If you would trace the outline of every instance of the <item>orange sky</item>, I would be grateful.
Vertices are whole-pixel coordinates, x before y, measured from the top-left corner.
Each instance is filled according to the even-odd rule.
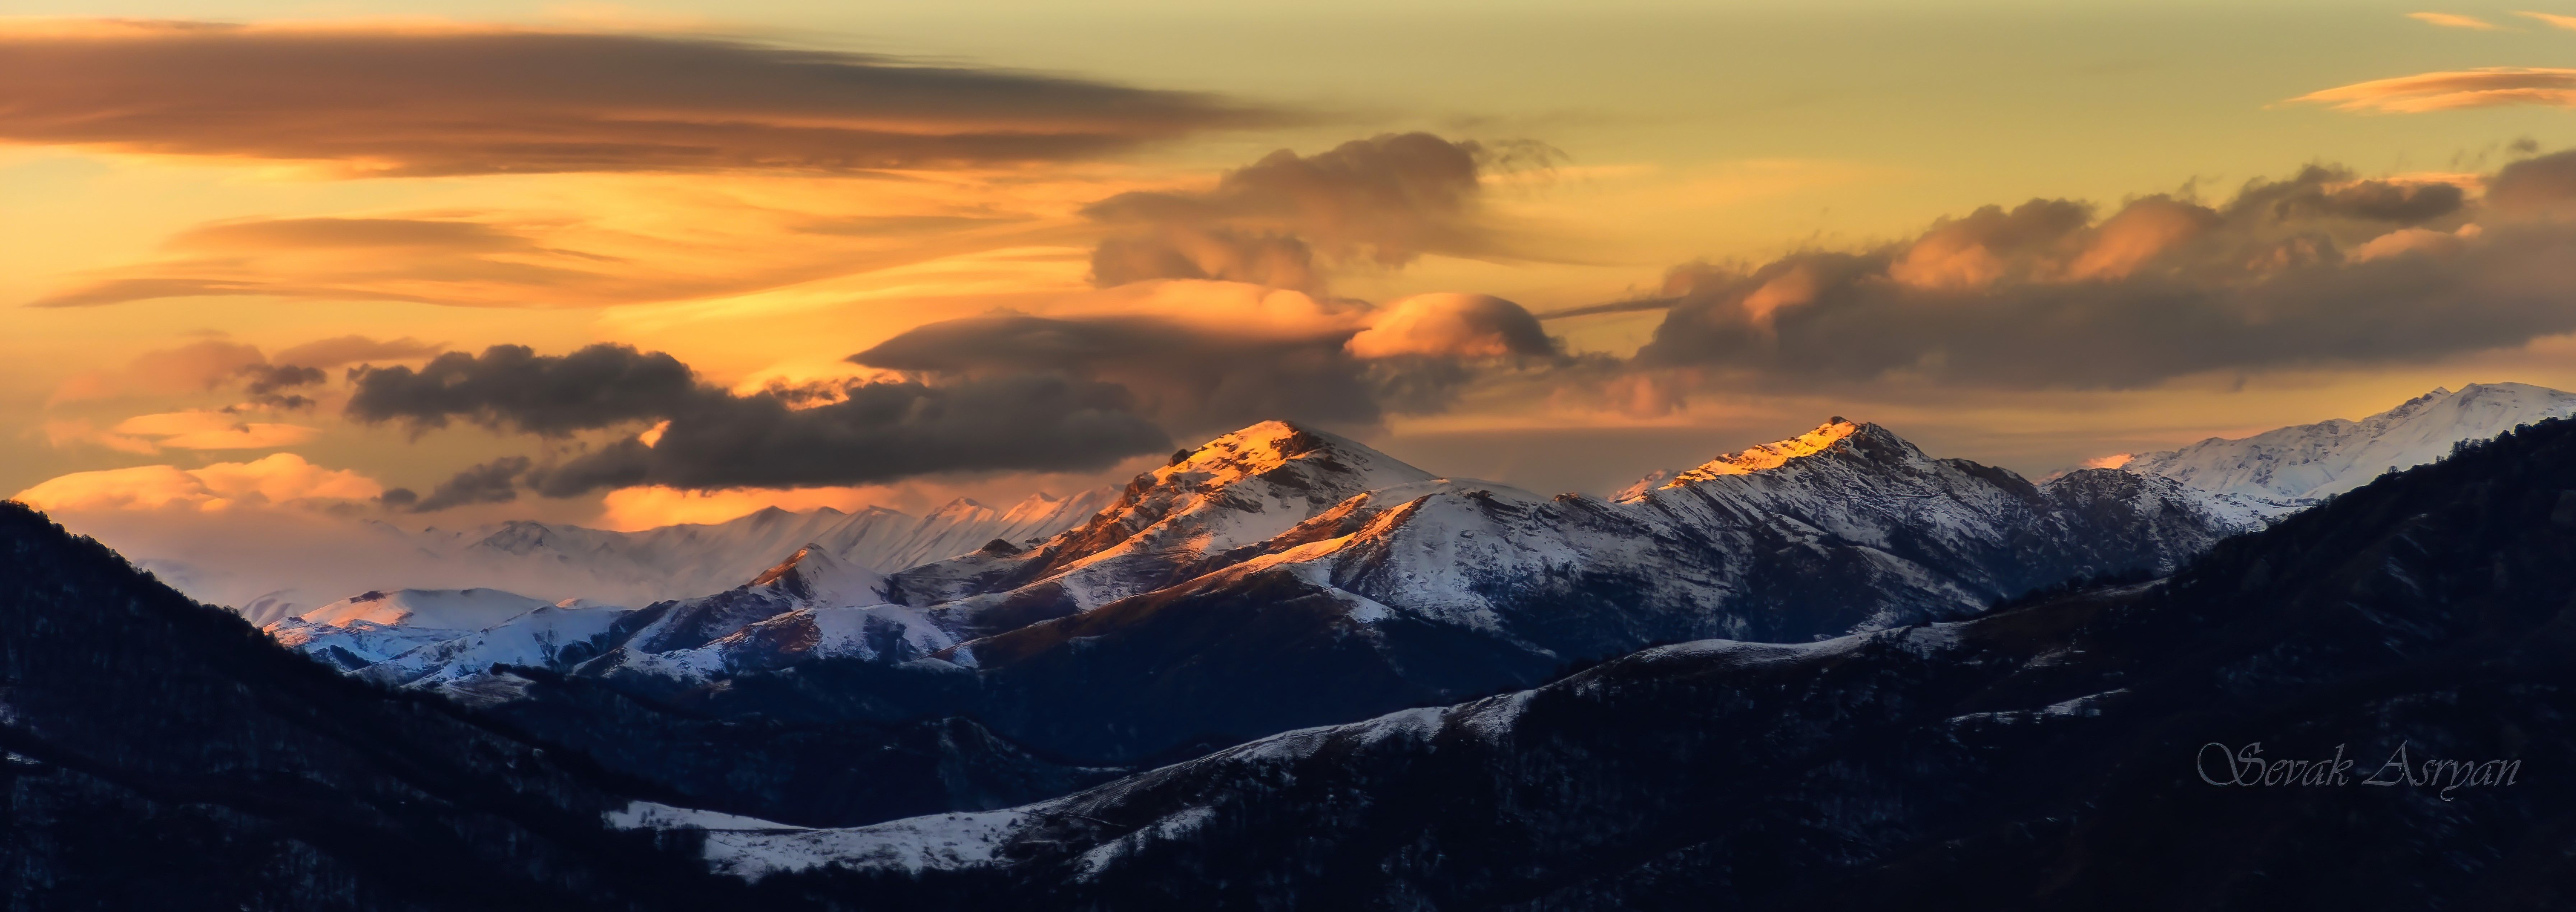
[[[2379,410],[2434,386],[2509,380],[2576,388],[2576,322],[2556,300],[2560,212],[2541,164],[2574,142],[2576,19],[2518,11],[2286,3],[2176,6],[1649,4],[1106,4],[1081,13],[1011,3],[574,5],[199,2],[30,4],[0,34],[0,376],[0,488],[66,510],[319,510],[419,524],[539,516],[627,527],[718,519],[766,504],[906,507],[1107,483],[1208,432],[1285,411],[1359,435],[1429,468],[1552,489],[1612,490],[1637,475],[1804,430],[1831,413],[1884,423],[1933,450],[2039,473],[2095,456]],[[525,400],[376,404],[352,374],[516,344],[545,359],[603,343],[670,355],[706,392],[546,426]],[[859,440],[841,465],[748,466],[727,448],[776,389],[820,390],[838,409],[760,418],[819,443],[878,432],[853,395],[966,411],[1042,373],[1102,421],[1032,425],[1021,453],[965,417],[887,438],[971,468],[948,472]],[[499,478],[450,508],[433,491],[495,465]]]

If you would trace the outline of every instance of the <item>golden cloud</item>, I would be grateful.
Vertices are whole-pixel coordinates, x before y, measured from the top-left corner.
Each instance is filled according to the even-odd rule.
[[[1207,129],[1276,121],[1278,114],[1206,95],[1128,87],[1074,78],[773,46],[700,35],[611,33],[462,25],[307,24],[261,25],[121,20],[23,23],[0,29],[0,84],[10,85],[10,104],[0,108],[0,142],[83,147],[123,153],[307,162],[350,177],[601,171],[789,170],[827,172],[1005,165],[1090,159]]]
[[[2576,107],[2576,68],[2491,67],[2468,70],[2434,72],[2358,83],[2310,93],[2288,100],[2293,103],[2325,104],[2346,112],[2411,113],[2519,105]]]
[[[10,498],[50,512],[182,509],[213,511],[275,505],[369,500],[384,493],[381,484],[354,471],[323,469],[292,453],[278,453],[252,462],[218,463],[192,470],[163,465],[73,473],[49,479]]]
[[[2473,30],[2493,31],[2500,29],[2496,25],[2472,16],[2434,12],[2415,12],[2406,14],[2408,18],[2439,27]]]

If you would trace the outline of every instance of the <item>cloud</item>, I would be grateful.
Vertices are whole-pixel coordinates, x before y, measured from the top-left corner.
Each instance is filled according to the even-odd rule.
[[[2533,19],[2552,27],[2563,29],[2576,30],[2576,16],[2571,16],[2525,11],[2519,11],[2514,14]]]
[[[2346,112],[2412,113],[2519,105],[2576,107],[2576,69],[2556,68],[2491,67],[2460,71],[2442,71],[2365,82],[2317,91],[2288,100],[2293,103],[2325,104]]]
[[[2565,215],[2576,211],[2576,151],[2564,151],[2507,164],[2489,181],[2486,202],[2501,213],[2519,216]]]
[[[174,395],[209,392],[240,376],[245,369],[266,365],[267,359],[256,346],[220,338],[200,340],[176,347],[145,352],[119,370],[92,371],[73,376],[59,385],[50,400],[56,403],[102,399],[133,395]]]
[[[1516,303],[1488,295],[1431,292],[1391,301],[1371,319],[1369,327],[1350,337],[1344,349],[1360,358],[1382,358],[1410,355],[1480,358],[1513,356],[1542,357],[1557,354],[1557,344],[1545,334],[1537,319]]]
[[[44,427],[50,443],[57,448],[75,444],[95,445],[123,452],[149,454],[165,449],[213,450],[230,449],[267,449],[306,443],[320,435],[318,428],[283,423],[243,422],[227,413],[208,411],[183,411],[135,416],[102,431],[82,420],[48,422]]]
[[[296,407],[309,404],[288,401],[303,398],[282,395],[280,391],[324,382],[321,370],[364,361],[416,359],[440,348],[407,338],[381,342],[353,335],[290,346],[272,358],[255,345],[222,338],[204,339],[171,348],[146,351],[121,368],[80,373],[60,383],[50,400],[54,404],[135,396],[175,396],[210,393],[238,383],[263,406]]]
[[[400,493],[388,492],[387,505],[406,505],[414,512],[428,512],[464,505],[513,502],[517,499],[517,481],[529,471],[533,462],[525,456],[511,456],[493,460],[462,471],[434,488],[426,497],[411,497],[409,489],[397,489]]]
[[[1440,411],[1472,373],[1469,362],[1501,357],[1548,358],[1557,350],[1527,311],[1507,300],[1477,295],[1422,295],[1375,308],[1359,302],[1328,302],[1294,292],[1230,283],[1174,281],[1105,292],[1092,312],[1051,316],[1003,315],[944,321],[915,328],[849,358],[865,366],[937,376],[989,377],[1037,370],[1119,386],[1134,397],[1135,409],[1176,434],[1195,435],[1277,418],[1348,427],[1378,426],[1388,414]]]
[[[1273,417],[1333,424],[1374,425],[1383,415],[1365,376],[1365,366],[1341,350],[1349,331],[1287,336],[1215,332],[1162,316],[1139,315],[1064,318],[1011,315],[944,321],[913,329],[851,357],[852,362],[874,367],[935,375],[982,378],[1042,372],[1113,386],[1129,393],[1129,407],[1183,433],[1230,428]]]
[[[2439,27],[2489,31],[2498,30],[2498,26],[2475,17],[2463,15],[2434,12],[2414,12],[2405,15],[2409,18]]]
[[[50,512],[121,510],[191,509],[208,512],[247,507],[366,501],[384,493],[378,482],[352,471],[324,469],[288,452],[248,462],[218,463],[191,470],[162,465],[73,473],[53,478],[18,493],[13,499]]]
[[[1277,121],[1279,115],[1204,94],[1141,89],[1059,76],[777,47],[705,36],[551,31],[493,26],[255,25],[121,20],[0,27],[0,75],[14,90],[0,117],[0,142],[91,147],[115,152],[324,163],[343,176],[407,176],[545,172],[776,169],[825,172],[965,167],[1091,159],[1208,129]]]
[[[1173,440],[1279,417],[1347,427],[1378,426],[1387,415],[1445,409],[1482,369],[1554,364],[1564,356],[1524,308],[1491,296],[1438,294],[1401,299],[1383,308],[1234,283],[1168,282],[1118,288],[1066,303],[1064,316],[1004,314],[927,323],[849,358],[855,374],[796,370],[765,382],[719,389],[667,354],[599,344],[564,355],[540,355],[520,345],[441,355],[424,365],[358,369],[346,413],[357,422],[403,424],[417,433],[458,421],[558,439],[555,454],[537,461],[479,465],[425,496],[392,505],[426,510],[504,498],[520,485],[554,497],[643,486],[699,491],[745,488],[783,489],[874,484],[923,475],[1011,471],[1094,471],[1133,456],[1169,451]]]
[[[773,507],[797,512],[826,508],[849,512],[877,505],[884,492],[877,488],[845,486],[801,489],[745,489],[697,491],[658,486],[613,489],[604,496],[599,527],[617,530],[639,530],[671,525],[720,523]]]
[[[1126,457],[1170,448],[1169,435],[1134,410],[1131,397],[1119,386],[1041,373],[925,382],[850,380],[820,388],[780,387],[744,395],[702,383],[689,368],[666,354],[599,344],[560,356],[537,355],[521,346],[495,346],[478,355],[444,354],[417,371],[404,367],[360,369],[347,415],[363,423],[401,422],[421,431],[456,420],[550,436],[654,423],[652,430],[546,464],[490,463],[462,474],[415,504],[419,510],[498,497],[507,479],[518,478],[550,497],[641,485],[704,489],[864,484],[921,474],[1100,469]]]
[[[368,423],[402,420],[420,431],[445,426],[451,419],[551,436],[668,416],[702,391],[691,369],[666,353],[645,353],[623,345],[593,345],[563,356],[540,356],[524,345],[492,346],[479,355],[451,351],[432,359],[417,371],[407,366],[361,368],[352,374],[354,390],[346,412],[351,419]]]
[[[545,246],[530,236],[544,226],[501,225],[461,218],[321,218],[220,221],[183,231],[164,242],[164,258],[100,270],[30,302],[35,307],[94,307],[167,297],[261,295],[288,298],[395,301],[438,304],[466,304],[508,301],[596,306],[660,294],[684,295],[716,286],[663,276],[607,256]]]
[[[1199,192],[1126,192],[1091,205],[1084,214],[1115,231],[1094,250],[1093,280],[1104,287],[1157,278],[1216,279],[1311,290],[1320,288],[1319,262],[1399,267],[1425,254],[1488,258],[1522,256],[1505,233],[1492,226],[1482,205],[1482,171],[1546,159],[1532,147],[1446,140],[1426,133],[1406,133],[1352,141],[1308,157],[1283,149],[1222,176],[1214,188]]]
[[[376,340],[357,335],[344,335],[296,345],[277,351],[273,356],[276,363],[326,369],[364,362],[417,360],[436,354],[445,348],[443,343],[426,343],[410,337],[387,340]]]
[[[1082,471],[1103,469],[1129,456],[1169,450],[1172,439],[1153,422],[1133,412],[1126,391],[1116,386],[1039,373],[940,383],[884,382],[854,384],[841,390],[841,400],[805,408],[778,395],[700,397],[672,415],[651,444],[632,437],[530,474],[532,485],[546,496],[570,496],[594,490],[649,485],[696,489],[828,486],[873,483],[918,475],[1007,471]]]
[[[40,425],[49,446],[59,449],[79,445],[89,445],[132,454],[147,455],[158,453],[161,447],[154,441],[101,429],[92,422],[84,419],[49,420]]]
[[[222,449],[261,449],[289,446],[311,441],[320,435],[319,429],[294,424],[243,422],[225,413],[206,411],[184,411],[137,416],[124,420],[112,428],[115,434],[153,438],[157,446],[164,448],[205,450]]]
[[[2253,182],[2225,204],[2213,206],[2161,195],[2136,199],[2100,219],[2081,204],[2045,199],[1938,223],[1911,241],[1856,252],[1804,251],[1744,272],[1698,265],[1676,270],[1665,292],[1678,300],[1636,359],[1638,367],[1700,371],[1705,382],[1792,389],[1885,382],[2032,389],[2133,389],[2200,372],[2411,362],[2507,346],[2576,328],[2576,224],[2533,215],[2576,212],[2576,152],[2509,165],[2490,180],[2488,202],[2472,205],[2461,186],[2358,178],[2337,169],[2310,168],[2287,180]]]
[[[302,395],[281,392],[288,389],[321,384],[325,378],[323,371],[316,367],[281,363],[277,364],[246,366],[241,373],[247,380],[244,389],[252,398],[253,403],[262,407],[276,409],[298,409],[311,407],[315,401]]]

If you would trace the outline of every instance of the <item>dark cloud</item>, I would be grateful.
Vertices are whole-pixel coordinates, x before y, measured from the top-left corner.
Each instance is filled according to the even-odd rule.
[[[239,26],[186,22],[101,21],[84,27],[0,31],[0,83],[11,86],[9,104],[0,108],[0,141],[166,154],[331,162],[348,174],[401,176],[539,172],[743,169],[851,170],[989,165],[1091,158],[1211,128],[1276,121],[1277,115],[1203,94],[1149,90],[1026,72],[919,63],[886,57],[789,49],[707,37],[430,26]]]
[[[416,497],[406,488],[387,492],[382,501],[387,505],[404,507],[414,512],[431,512],[457,506],[512,502],[518,498],[517,481],[531,470],[532,460],[522,455],[498,458],[467,469],[438,485],[425,497]]]
[[[351,419],[371,423],[402,420],[417,429],[441,427],[454,419],[548,436],[667,417],[704,392],[690,368],[665,353],[645,353],[622,345],[593,345],[562,356],[540,356],[526,346],[504,345],[489,347],[480,356],[453,351],[431,359],[418,371],[406,366],[358,368],[349,373],[355,389],[347,408]]]
[[[689,368],[667,354],[598,344],[561,356],[537,355],[523,346],[495,346],[478,355],[449,352],[416,371],[403,366],[354,370],[349,417],[367,423],[399,422],[423,430],[456,420],[550,436],[651,424],[645,432],[544,465],[504,460],[471,469],[416,503],[423,510],[495,500],[519,478],[548,496],[568,496],[604,487],[650,484],[699,489],[863,484],[922,474],[950,472],[1096,470],[1127,456],[1167,450],[1172,442],[1120,386],[1036,371],[944,382],[856,382],[828,388],[780,389],[744,396],[698,382]]]
[[[837,403],[795,409],[785,397],[768,394],[738,397],[710,391],[673,412],[650,444],[630,438],[530,474],[531,484],[547,496],[569,496],[603,488],[650,484],[696,489],[867,484],[926,474],[1001,471],[1087,471],[1105,468],[1126,457],[1169,450],[1172,439],[1147,418],[1133,413],[1123,388],[1034,373],[933,385],[900,381],[848,385]]]
[[[2563,214],[2576,208],[2576,149],[2515,162],[2503,167],[2489,183],[2487,197],[2489,204],[2506,213],[2519,214]]]
[[[1857,253],[1805,252],[1744,272],[1698,266],[1676,271],[1666,291],[1678,300],[1636,360],[1646,367],[1691,367],[1729,382],[1794,386],[1889,380],[2027,388],[2118,388],[2146,386],[2191,373],[2411,361],[2516,344],[2576,327],[2576,230],[2551,221],[2511,218],[2511,211],[2576,197],[2567,158],[2517,163],[2495,179],[2490,207],[2470,206],[2461,188],[2444,184],[2358,181],[2335,169],[2312,168],[2286,181],[2250,183],[2235,199],[2213,208],[2170,197],[2138,198],[2097,222],[2081,204],[2043,200],[1942,222],[1912,241]]]
[[[2467,197],[2461,186],[2442,182],[2395,183],[2383,180],[2356,180],[2348,170],[2312,165],[2290,179],[2275,182],[2258,180],[2248,184],[2226,208],[2231,220],[2265,216],[2279,222],[2340,218],[2411,225],[2450,215],[2461,209]]]
[[[1483,211],[1480,172],[1492,166],[1545,161],[1546,155],[1523,145],[1492,145],[1408,132],[1352,141],[1308,157],[1282,149],[1221,177],[1216,187],[1203,193],[1129,192],[1092,204],[1084,214],[1117,230],[1094,251],[1094,282],[1104,286],[1155,278],[1208,278],[1308,289],[1318,287],[1317,260],[1399,267],[1426,253],[1478,258],[1515,255],[1504,235],[1491,226]]]
[[[1106,287],[1156,279],[1211,279],[1242,282],[1282,288],[1313,289],[1321,285],[1313,251],[1303,240],[1289,235],[1243,231],[1221,227],[1172,227],[1105,238],[1097,245],[1091,258],[1092,278],[1097,285]]]
[[[314,401],[306,396],[281,392],[286,389],[322,384],[326,376],[319,368],[280,363],[245,366],[241,373],[246,378],[245,389],[254,404],[275,409],[299,409],[313,407]]]
[[[1055,318],[1013,315],[943,321],[916,328],[849,358],[854,363],[887,369],[953,376],[992,377],[1035,371],[1117,385],[1131,394],[1134,409],[1180,434],[1226,430],[1273,418],[1337,425],[1376,425],[1384,414],[1366,364],[1343,350],[1354,330],[1327,330],[1291,336],[1229,334],[1155,315]]]

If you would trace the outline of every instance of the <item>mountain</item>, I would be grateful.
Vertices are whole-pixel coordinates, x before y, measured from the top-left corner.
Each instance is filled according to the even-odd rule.
[[[408,650],[361,665],[348,665],[355,656],[334,656],[330,659],[352,669],[358,677],[393,686],[437,687],[467,680],[501,666],[538,667],[562,671],[598,656],[610,646],[633,613],[631,609],[567,600],[563,603],[542,606],[485,628],[417,645]],[[281,643],[310,649],[303,644],[281,635]]]
[[[2080,575],[2165,574],[2226,536],[2260,526],[2252,509],[2166,480],[2115,472],[2078,473],[2039,486],[2001,469],[1929,457],[1884,428],[1834,419],[1797,441],[1756,449],[1780,458],[1731,453],[1623,503],[1537,495],[1490,483],[1442,478],[1358,493],[1267,541],[1219,552],[1182,551],[1169,560],[1184,581],[1083,611],[984,635],[955,623],[962,643],[933,657],[975,671],[982,687],[973,715],[1021,744],[1102,765],[1133,763],[1168,752],[1532,684],[1565,665],[1618,655],[1654,643],[1718,636],[1787,642],[1976,614],[1999,599]],[[792,682],[728,681],[727,698],[743,706]],[[1384,459],[1333,441],[1336,464]],[[938,572],[937,563],[895,577]],[[1026,596],[1006,589],[1001,604]]]
[[[2550,772],[2575,766],[2576,607],[2576,420],[2518,430],[2432,466],[2398,472],[2217,548],[2168,579],[2047,596],[1968,617],[1786,645],[1707,640],[1644,650],[1530,690],[1276,735],[1043,803],[831,830],[700,821],[709,862],[737,874],[802,871],[892,908],[966,894],[988,905],[1063,909],[1338,908],[1479,909],[1989,909],[2564,908],[2576,889],[2576,781]],[[642,827],[674,817],[646,807],[618,819]]]
[[[273,566],[146,549],[146,563],[195,597],[236,607],[256,624],[266,625],[308,612],[349,590],[331,590],[332,581],[363,576],[360,586],[435,588],[463,583],[527,593],[549,600],[577,597],[628,605],[705,595],[738,584],[797,548],[816,544],[837,560],[884,573],[974,551],[998,539],[1020,548],[1084,521],[1110,500],[1112,491],[1098,490],[1061,498],[1040,492],[1004,510],[961,498],[919,517],[879,506],[848,513],[828,508],[796,513],[772,507],[722,523],[674,525],[628,533],[565,524],[516,521],[462,530],[407,530],[373,521],[330,535],[338,550],[301,563],[288,547]]]
[[[512,593],[480,588],[459,590],[421,590],[371,591],[334,602],[297,616],[267,623],[261,629],[282,643],[349,670],[362,668],[420,647],[445,642],[501,623],[546,606],[545,602]]]
[[[961,497],[919,518],[878,506],[847,514],[827,507],[797,514],[773,507],[719,524],[667,526],[635,532],[615,532],[531,522],[512,522],[448,536],[440,545],[443,551],[468,562],[538,564],[601,579],[652,580],[659,598],[685,597],[719,590],[776,562],[779,555],[811,544],[840,561],[885,573],[973,551],[997,539],[1023,546],[1080,523],[1108,500],[1106,491],[1091,491],[1063,499],[1041,492],[1004,511]]]
[[[1094,607],[1182,581],[1242,549],[1255,548],[1348,499],[1380,488],[1432,480],[1428,473],[1345,438],[1281,421],[1267,421],[1217,438],[1134,480],[1108,508],[1037,546],[1021,550],[1004,541],[976,554],[915,567],[893,575],[895,599],[913,605],[943,605],[960,632],[996,632]]]
[[[385,693],[282,648],[229,612],[188,601],[93,541],[74,538],[22,504],[0,502],[0,795],[0,891],[12,909],[673,910],[762,904],[759,893],[690,864],[692,844],[616,833],[600,824],[638,794],[574,755],[516,739],[445,700]],[[768,904],[784,909],[805,905],[792,893]]]
[[[2119,466],[2129,471],[2171,478],[2200,489],[2271,502],[2277,512],[2356,488],[2387,472],[2427,464],[2446,456],[2459,443],[2490,439],[2517,426],[2576,414],[2576,394],[2518,383],[2470,384],[2456,393],[2442,387],[2359,421],[2340,419],[2282,428],[2240,440],[2209,439],[2177,450],[2137,454]]]
[[[1342,437],[1276,421],[1222,437],[1138,478],[1100,514],[1031,548],[1005,544],[879,578],[846,567],[817,545],[726,593],[664,602],[555,636],[551,653],[515,622],[359,672],[371,678],[454,693],[539,739],[576,747],[616,769],[722,812],[802,823],[866,823],[908,810],[988,811],[1144,765],[1201,754],[1278,732],[1533,685],[1564,669],[1657,643],[1720,636],[1796,641],[1979,613],[1995,600],[2075,576],[2165,572],[2260,519],[2241,504],[2164,479],[2102,470],[2035,484],[2004,470],[1927,456],[1883,427],[1835,419],[1796,440],[1722,456],[1622,502],[1537,495],[1489,482],[1438,478]],[[846,778],[855,745],[904,750],[924,761],[853,783]],[[782,783],[824,783],[846,797],[823,801]],[[925,725],[968,733],[924,741]]]
[[[887,602],[888,580],[880,574],[835,558],[821,545],[808,545],[742,586],[712,596],[655,604],[636,614],[625,626],[632,630],[602,657],[582,664],[581,673],[597,675],[637,674],[691,680],[750,670],[782,667],[799,661],[839,658],[901,662],[953,645],[954,639],[915,610]]]

